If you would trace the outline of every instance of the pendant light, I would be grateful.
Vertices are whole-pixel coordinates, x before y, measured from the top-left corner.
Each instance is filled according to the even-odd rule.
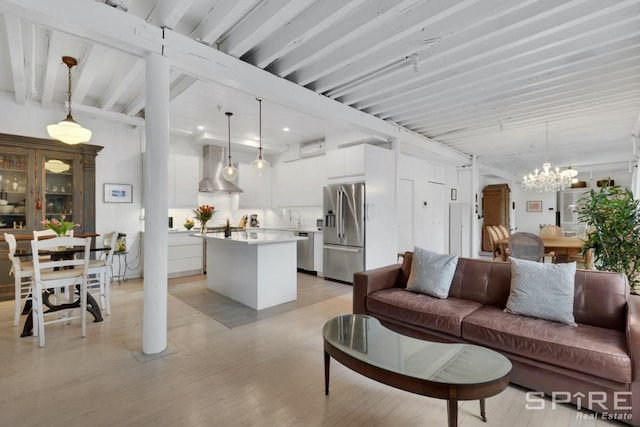
[[[226,112],[228,120],[228,165],[224,168],[222,172],[223,176],[226,180],[231,181],[235,180],[238,174],[238,170],[232,165],[231,160],[231,152],[230,129],[230,117],[234,114],[230,112]]]
[[[73,145],[89,141],[92,135],[91,131],[83,127],[74,120],[72,116],[71,103],[71,68],[77,65],[77,61],[74,57],[64,56],[62,58],[63,63],[68,67],[68,97],[67,101],[68,107],[68,113],[66,118],[59,123],[47,126],[47,130],[50,137],[70,145]]]
[[[254,172],[260,177],[270,166],[269,162],[263,158],[262,153],[262,132],[261,128],[262,120],[261,116],[262,108],[262,101],[260,98],[256,98],[259,103],[259,153],[257,159],[251,162],[251,166]]]
[[[572,178],[562,172],[556,166],[555,170],[551,170],[551,165],[548,161],[548,122],[546,122],[546,136],[545,161],[542,172],[535,168],[534,174],[525,175],[523,179],[522,185],[525,190],[540,192],[555,192],[560,191],[570,186]]]

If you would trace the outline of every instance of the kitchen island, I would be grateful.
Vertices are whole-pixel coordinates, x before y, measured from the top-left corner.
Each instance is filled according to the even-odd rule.
[[[295,236],[291,233],[259,230],[233,232],[230,238],[224,238],[223,233],[193,234],[206,239],[207,287],[212,290],[250,307],[259,310],[295,300],[297,296],[296,264],[297,260],[297,241],[306,239],[306,237]]]

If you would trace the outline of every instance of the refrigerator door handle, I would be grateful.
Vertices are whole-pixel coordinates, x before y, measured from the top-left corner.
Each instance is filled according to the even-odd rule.
[[[338,251],[354,253],[361,252],[362,250],[362,248],[351,248],[345,247],[327,246],[326,245],[322,247],[325,249],[328,249]]]
[[[342,189],[337,190],[337,211],[336,218],[337,216],[336,226],[339,240],[340,239],[342,239],[343,235],[343,227],[344,225],[342,220],[343,216],[343,206]]]

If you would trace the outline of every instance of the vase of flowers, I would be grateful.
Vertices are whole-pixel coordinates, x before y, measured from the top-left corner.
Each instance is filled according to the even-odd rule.
[[[58,236],[63,237],[67,234],[67,232],[81,225],[75,223],[71,221],[65,221],[65,217],[63,214],[60,219],[55,218],[50,220],[46,219],[39,223],[46,229],[54,230]]]
[[[206,205],[201,205],[193,211],[195,215],[195,219],[199,221],[201,228],[201,233],[204,234],[206,233],[206,223],[211,219],[213,215],[216,211],[214,206]]]

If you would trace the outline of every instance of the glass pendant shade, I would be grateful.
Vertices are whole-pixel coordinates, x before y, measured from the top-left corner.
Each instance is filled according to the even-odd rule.
[[[222,174],[225,179],[229,181],[232,181],[236,179],[238,175],[238,170],[230,163],[223,169]]]
[[[92,133],[91,131],[83,127],[76,122],[71,115],[68,115],[66,119],[56,124],[48,125],[47,130],[50,137],[70,145],[74,145],[87,142],[91,139]]]
[[[269,162],[263,158],[262,151],[262,130],[261,126],[262,120],[261,121],[262,101],[260,98],[256,98],[259,103],[259,152],[258,156],[255,160],[251,162],[251,168],[258,176],[262,176],[262,175],[270,166]]]
[[[254,172],[259,176],[263,176],[261,175],[270,167],[270,163],[262,157],[261,153],[257,159],[253,160],[251,163],[251,167]]]
[[[230,117],[234,114],[230,112],[226,112],[228,119],[228,165],[223,169],[222,174],[225,179],[229,181],[232,181],[236,179],[238,175],[238,171],[231,162],[231,158],[230,125]]]
[[[74,145],[87,142],[91,139],[92,133],[89,129],[84,128],[73,119],[71,108],[71,68],[78,64],[75,58],[65,56],[61,58],[63,62],[68,68],[68,97],[67,101],[68,109],[68,113],[66,118],[57,124],[48,125],[47,130],[50,137],[70,145]]]

